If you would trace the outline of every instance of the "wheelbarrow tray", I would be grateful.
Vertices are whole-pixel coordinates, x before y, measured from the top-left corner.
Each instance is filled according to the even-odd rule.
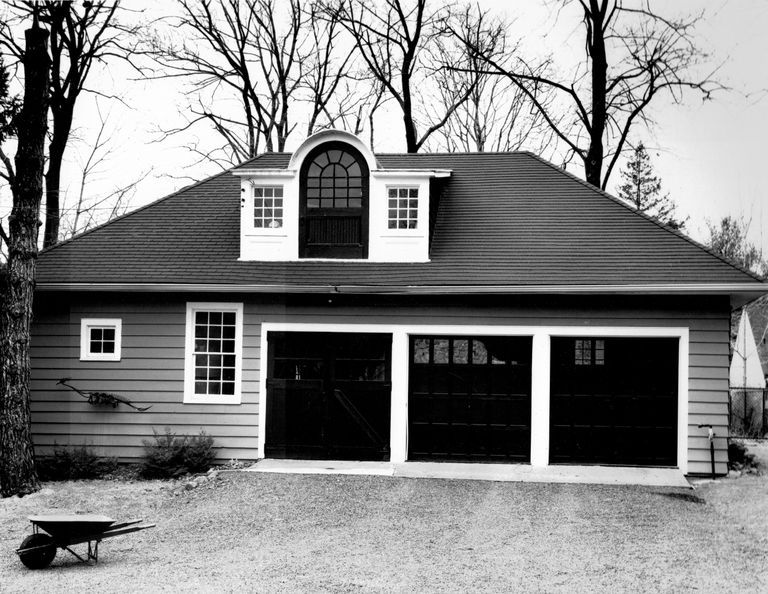
[[[52,547],[54,552],[44,565],[36,565],[34,568],[40,568],[48,564],[55,554],[55,548],[61,548],[67,550],[81,561],[86,562],[91,560],[98,562],[98,543],[104,539],[155,527],[155,524],[140,524],[144,520],[138,519],[118,523],[113,519],[106,516],[87,514],[75,514],[73,515],[58,515],[32,516],[28,518],[33,525],[35,534],[41,529],[49,535],[50,540],[39,545],[23,546],[16,551],[28,567],[33,567],[25,562],[24,556],[44,556]],[[88,542],[88,551],[86,557],[82,557],[70,548],[71,546]]]
[[[57,515],[29,516],[30,522],[51,535],[55,541],[72,543],[72,539],[78,539],[83,536],[99,533],[102,533],[115,523],[114,519],[102,515],[88,514],[59,514]]]

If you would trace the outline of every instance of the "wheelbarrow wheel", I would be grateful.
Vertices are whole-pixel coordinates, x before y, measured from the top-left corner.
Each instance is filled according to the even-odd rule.
[[[41,569],[47,567],[52,561],[56,554],[56,547],[53,538],[47,534],[39,533],[27,536],[21,543],[20,549],[24,549],[33,548],[33,550],[22,550],[18,553],[21,561],[27,568],[34,569]]]

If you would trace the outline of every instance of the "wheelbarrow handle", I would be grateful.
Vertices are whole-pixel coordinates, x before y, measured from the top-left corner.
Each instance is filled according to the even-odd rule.
[[[135,519],[111,525],[107,529],[109,531],[141,523],[144,520],[140,519]]]

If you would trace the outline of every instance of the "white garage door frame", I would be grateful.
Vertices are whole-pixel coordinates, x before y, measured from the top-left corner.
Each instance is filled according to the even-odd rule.
[[[677,467],[686,475],[688,467],[688,413],[689,329],[684,327],[582,326],[430,325],[380,324],[263,322],[261,326],[261,370],[259,382],[258,458],[264,458],[267,389],[266,364],[269,347],[267,337],[269,332],[327,332],[350,333],[384,333],[392,335],[391,452],[391,461],[397,463],[407,461],[408,390],[409,382],[409,340],[411,335],[492,336],[532,336],[531,433],[531,466],[549,466],[550,396],[550,338],[557,336],[588,337],[666,337],[679,338],[678,378]]]

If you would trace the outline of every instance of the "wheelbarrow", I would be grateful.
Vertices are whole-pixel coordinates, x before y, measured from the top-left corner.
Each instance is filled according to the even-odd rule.
[[[141,524],[144,520],[132,520],[118,523],[114,520],[103,515],[83,514],[75,515],[55,515],[33,516],[28,517],[33,527],[33,533],[25,538],[17,552],[22,563],[30,569],[41,569],[46,567],[53,561],[58,548],[68,551],[80,561],[86,563],[90,561],[98,563],[98,545],[104,539],[154,527],[156,524]],[[88,544],[87,552],[83,557],[71,549],[73,545]]]

